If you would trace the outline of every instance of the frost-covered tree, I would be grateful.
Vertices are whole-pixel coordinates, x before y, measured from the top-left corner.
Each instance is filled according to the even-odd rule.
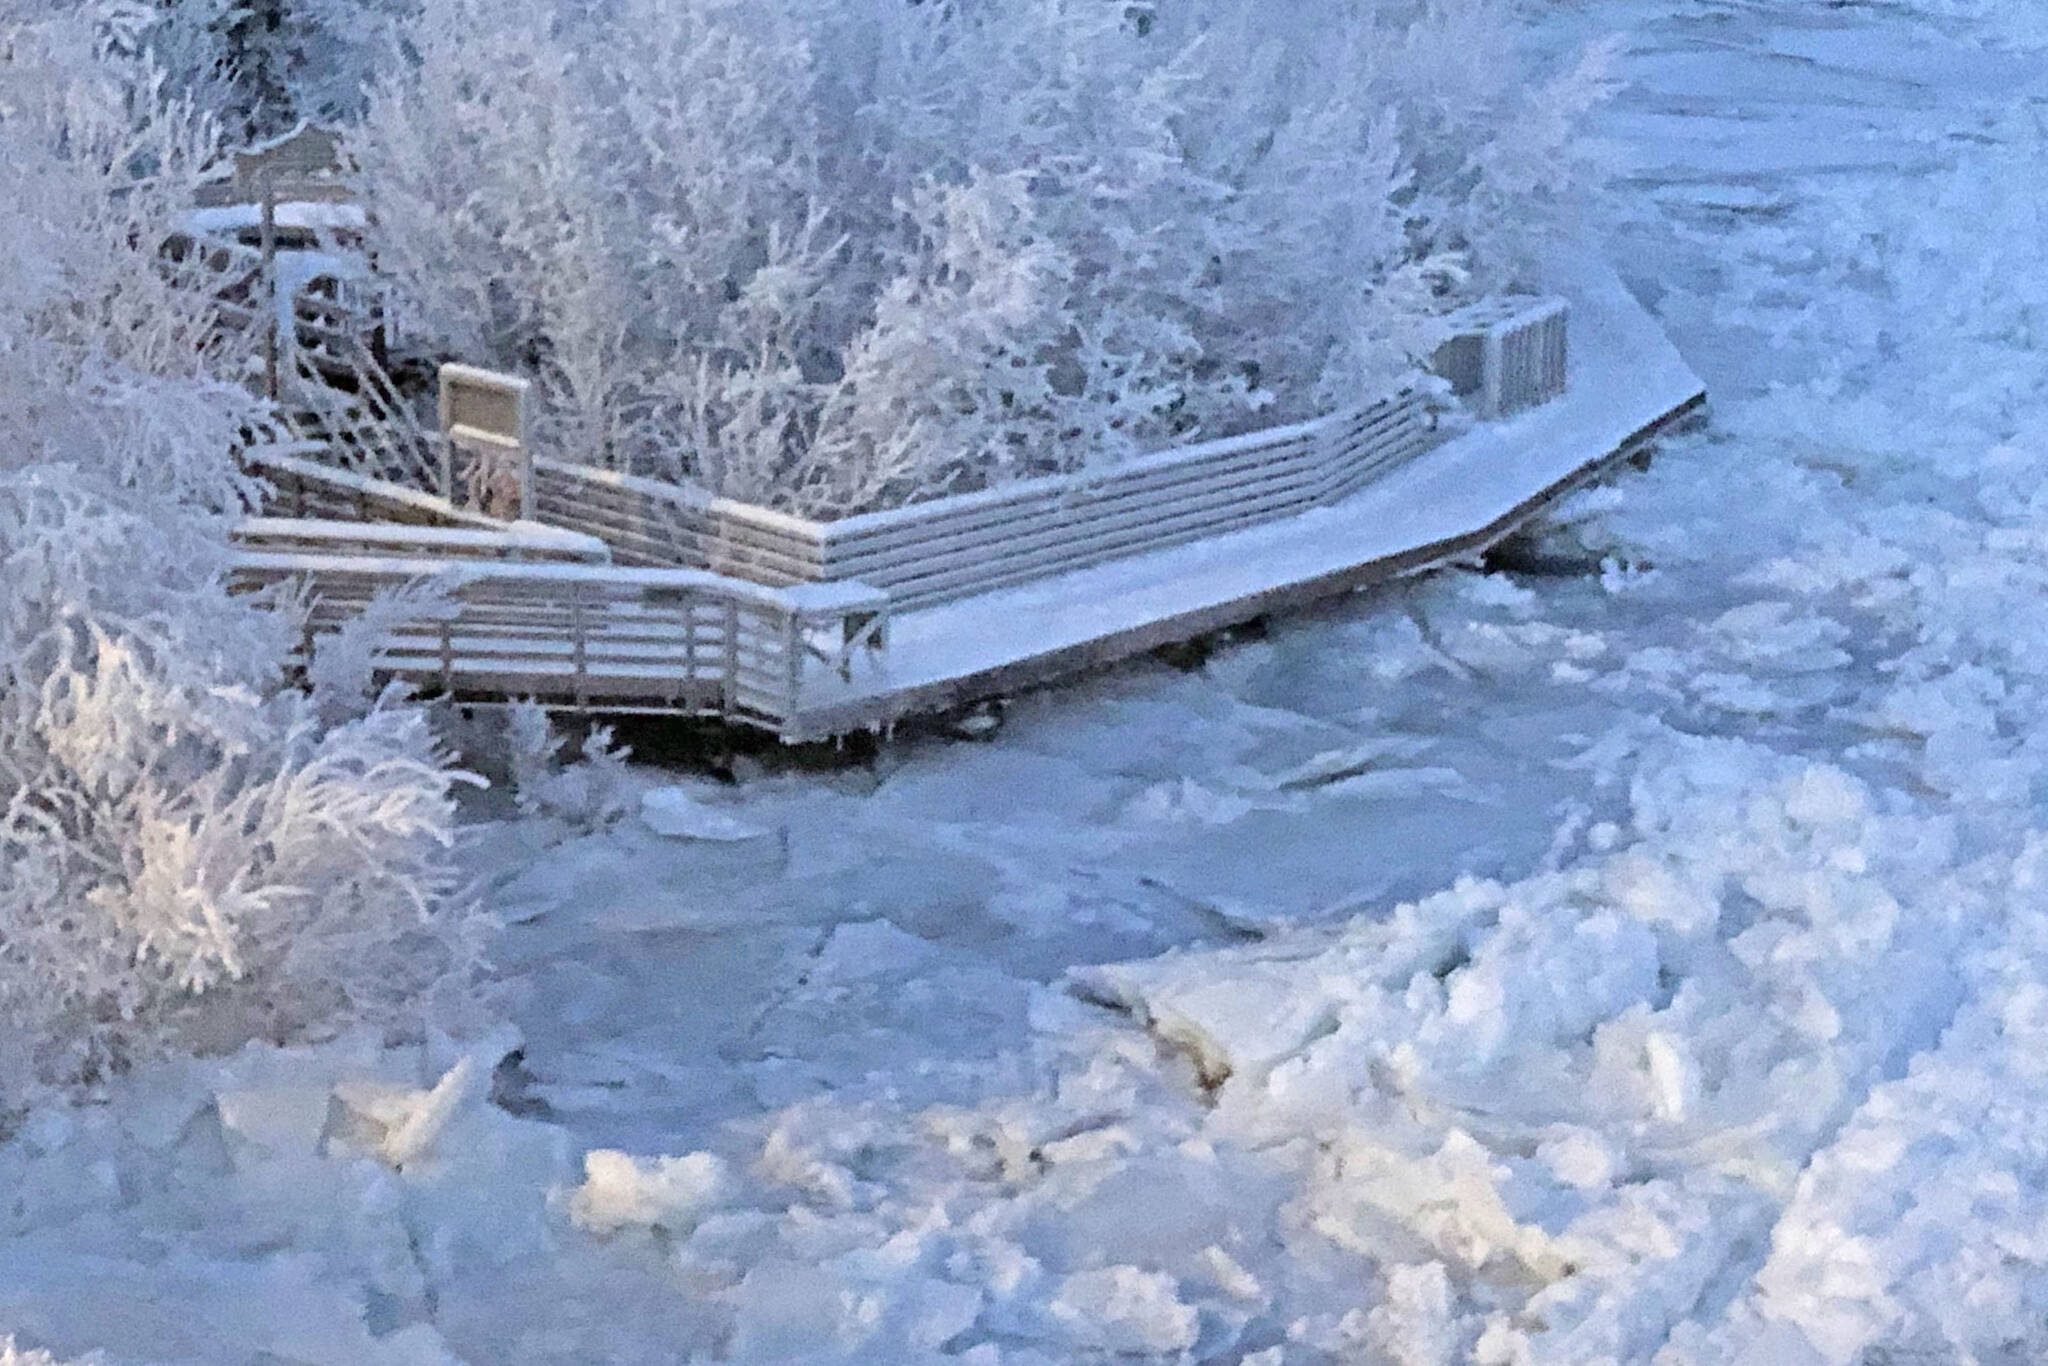
[[[475,951],[476,920],[451,893],[452,773],[418,710],[386,701],[325,725],[313,701],[279,685],[293,621],[224,593],[225,520],[248,509],[257,489],[232,456],[267,416],[232,379],[238,349],[219,332],[197,262],[164,255],[165,224],[213,153],[213,128],[133,54],[103,13],[0,2],[0,250],[14,266],[0,277],[0,1109],[17,1103],[25,1086],[101,1075],[136,1055],[168,1047],[230,1045],[252,1036],[293,1037],[359,1019],[395,1023],[415,1014],[439,986],[459,983]]]
[[[412,0],[117,0],[100,8],[101,16],[122,30],[130,47],[148,54],[181,94],[219,117],[231,138],[244,140],[277,134],[304,120],[327,122],[360,117],[368,83],[398,20],[412,11]]]
[[[1575,115],[1601,91],[1596,66],[1537,84],[1515,56],[1498,0],[1316,0],[1279,9],[1242,0],[946,0],[603,0],[421,0],[353,136],[382,266],[398,280],[438,345],[541,378],[542,439],[570,457],[700,480],[733,494],[826,516],[1098,461],[1306,414],[1396,376],[1435,341],[1434,320],[1465,295],[1524,275],[1528,244],[1570,203]]]

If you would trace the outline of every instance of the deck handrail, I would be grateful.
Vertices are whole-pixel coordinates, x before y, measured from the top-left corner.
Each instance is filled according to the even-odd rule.
[[[808,694],[829,677],[845,683],[860,662],[886,648],[889,595],[859,583],[810,584],[782,590],[698,570],[629,567],[560,561],[451,560],[429,556],[335,554],[239,549],[231,555],[230,586],[243,591],[293,579],[307,585],[310,613],[303,653],[309,655],[317,637],[362,614],[377,596],[410,584],[431,584],[442,591],[421,596],[414,610],[386,624],[374,654],[382,672],[467,700],[500,701],[521,695],[585,710],[661,708],[741,721],[780,731],[802,713]]]
[[[230,540],[242,548],[273,552],[337,553],[358,556],[401,554],[407,551],[450,556],[559,559],[601,564],[610,562],[610,551],[601,539],[568,529],[531,522],[512,522],[499,529],[292,517],[250,517],[229,528]]]

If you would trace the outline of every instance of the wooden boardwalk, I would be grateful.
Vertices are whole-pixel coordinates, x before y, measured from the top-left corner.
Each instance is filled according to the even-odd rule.
[[[313,584],[313,634],[338,628],[381,594],[419,580],[439,580],[415,618],[388,623],[378,660],[387,674],[471,703],[530,697],[557,709],[718,716],[799,741],[824,739],[1022,689],[1314,600],[1477,554],[1575,487],[1703,407],[1704,387],[1608,268],[1583,259],[1558,262],[1547,284],[1570,304],[1571,348],[1557,330],[1545,344],[1567,367],[1563,396],[1440,441],[1411,392],[1313,422],[1152,457],[1087,479],[1054,480],[837,523],[812,523],[683,489],[539,460],[530,476],[533,521],[500,522],[423,492],[274,452],[258,463],[277,492],[274,513],[242,529],[237,579],[247,588],[298,577]]]
[[[1228,534],[894,615],[886,654],[848,680],[819,679],[781,729],[787,740],[820,739],[1023,689],[1277,611],[1476,555],[1574,489],[1704,410],[1705,388],[1651,318],[1604,265],[1581,259],[1554,264],[1556,287],[1573,306],[1569,385],[1563,397],[1500,422],[1485,423],[1425,453],[1337,504]]]

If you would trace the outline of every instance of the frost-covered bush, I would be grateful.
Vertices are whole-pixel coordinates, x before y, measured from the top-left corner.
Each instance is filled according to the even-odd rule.
[[[214,327],[207,294],[156,251],[166,220],[210,155],[212,130],[87,14],[0,0],[0,248],[11,268],[0,275],[0,1109],[16,1103],[26,1085],[96,1076],[143,1052],[313,1033],[352,1020],[398,1022],[465,973],[478,924],[452,892],[450,771],[420,712],[388,702],[324,724],[313,701],[278,685],[293,622],[224,593],[225,519],[246,510],[257,490],[232,457],[267,414],[226,376],[235,356]]]
[[[955,0],[951,3],[694,0],[491,0],[424,0],[350,140],[374,218],[378,261],[409,297],[425,335],[450,352],[539,376],[542,440],[573,458],[703,481],[731,495],[832,516],[1307,415],[1400,373],[1437,338],[1432,319],[1470,292],[1524,275],[1528,248],[1570,203],[1575,116],[1602,92],[1597,58],[1546,84],[1519,63],[1497,0],[1320,0],[1279,10],[1244,0]]]
[[[518,811],[525,815],[547,815],[588,830],[621,816],[628,806],[625,764],[632,750],[616,744],[611,726],[592,726],[581,739],[576,760],[565,765],[560,758],[567,743],[543,708],[531,701],[521,701],[505,710],[503,738],[508,773]]]

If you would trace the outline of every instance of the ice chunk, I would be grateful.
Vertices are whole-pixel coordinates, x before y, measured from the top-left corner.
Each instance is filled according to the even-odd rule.
[[[1452,1313],[1449,1281],[1442,1264],[1433,1261],[1419,1264],[1394,1266],[1387,1272],[1387,1301],[1371,1310],[1367,1318],[1367,1338],[1395,1366],[1430,1366],[1455,1359],[1459,1330]]]
[[[682,787],[670,786],[650,790],[641,796],[641,818],[649,828],[666,837],[724,842],[736,842],[757,838],[767,834],[765,830],[719,811],[695,799]]]
[[[750,1268],[735,1295],[737,1313],[730,1358],[738,1362],[761,1363],[843,1357],[844,1320],[850,1300],[837,1279],[820,1267],[771,1259]]]
[[[849,981],[909,971],[928,964],[934,956],[932,945],[884,920],[853,922],[836,927],[817,956],[816,976],[822,980]]]
[[[1180,1300],[1178,1283],[1172,1276],[1127,1265],[1119,1265],[1073,1273],[1065,1279],[1048,1309],[1077,1345],[1101,1351],[1162,1354],[1183,1351],[1195,1345],[1197,1333],[1198,1310]]]
[[[1142,790],[1126,807],[1126,817],[1141,824],[1164,825],[1223,825],[1237,820],[1253,809],[1252,802],[1233,793],[1219,792],[1191,778],[1183,777],[1175,781],[1156,783]]]
[[[899,1263],[884,1248],[879,1254],[854,1252],[817,1265],[772,1258],[752,1266],[733,1297],[736,1313],[729,1361],[764,1366],[794,1361],[882,1366],[938,1360],[938,1349],[973,1325],[984,1303],[980,1290],[918,1273]],[[962,1357],[944,1356],[945,1361],[978,1359],[972,1349]]]
[[[1497,1167],[1488,1151],[1466,1132],[1452,1128],[1436,1152],[1415,1158],[1374,1142],[1362,1133],[1353,1134],[1334,1150],[1337,1177],[1317,1194],[1314,1227],[1341,1245],[1377,1253],[1389,1220],[1419,1236],[1438,1256],[1468,1271],[1478,1271],[1502,1253],[1545,1282],[1561,1277],[1578,1256],[1572,1239],[1551,1237],[1538,1225],[1519,1223],[1504,1202],[1501,1187],[1508,1170]]]
[[[63,1109],[54,1107],[42,1107],[32,1112],[21,1124],[18,1132],[22,1141],[38,1154],[48,1154],[60,1151],[76,1137],[77,1125],[71,1115]]]
[[[456,1110],[479,1089],[483,1073],[472,1057],[459,1061],[428,1091],[381,1082],[344,1082],[333,1088],[335,1105],[328,1117],[327,1137],[356,1147],[397,1168],[427,1155]]]
[[[1267,1297],[1259,1281],[1222,1247],[1212,1244],[1203,1250],[1201,1260],[1220,1292],[1234,1299],[1250,1303],[1263,1302]]]
[[[723,1199],[731,1183],[725,1163],[714,1154],[699,1152],[677,1157],[640,1158],[608,1148],[588,1151],[584,1160],[585,1180],[569,1199],[570,1217],[581,1229],[604,1236],[629,1226],[661,1227],[676,1232],[689,1232],[702,1214]]]
[[[1697,935],[1715,927],[1720,911],[1718,901],[1701,889],[1689,884],[1669,863],[1637,850],[1618,855],[1601,870],[1604,892],[1616,905],[1644,923],[1665,925],[1682,935]]]
[[[320,1143],[329,1120],[330,1094],[326,1086],[274,1086],[219,1090],[215,1095],[221,1129],[274,1155],[312,1154]]]
[[[61,1362],[48,1352],[39,1349],[18,1347],[12,1334],[0,1337],[0,1366],[87,1366],[88,1358],[71,1363]]]
[[[1610,1185],[1616,1176],[1618,1159],[1610,1144],[1598,1132],[1578,1126],[1559,1126],[1559,1131],[1539,1145],[1535,1155],[1562,1183],[1579,1191],[1598,1191]]]

